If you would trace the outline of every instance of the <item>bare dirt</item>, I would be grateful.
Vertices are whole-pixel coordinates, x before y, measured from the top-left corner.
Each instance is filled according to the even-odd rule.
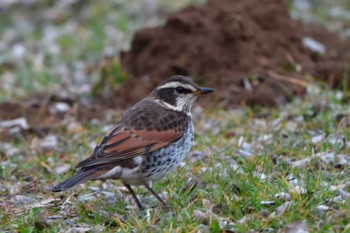
[[[92,102],[75,98],[62,98],[56,95],[42,94],[37,94],[29,97],[16,100],[7,101],[0,104],[0,141],[4,142],[13,140],[23,136],[33,136],[42,137],[50,133],[59,131],[62,126],[66,127],[71,122],[85,122],[94,119],[105,119],[107,111],[110,109],[99,100],[93,100]],[[27,125],[26,129],[22,127],[14,121],[21,118],[24,119]],[[59,111],[58,104],[66,104],[67,109],[63,111]],[[4,127],[5,121],[7,125],[11,122],[8,127]],[[13,132],[14,128],[19,129]]]
[[[133,77],[120,88],[116,94],[119,98],[118,105],[126,107],[143,97],[160,81],[174,74],[181,74],[190,75],[198,82],[216,89],[217,102],[220,106],[228,108],[240,105],[266,105],[271,106],[287,102],[295,95],[302,96],[305,92],[305,75],[309,74],[326,81],[334,87],[341,85],[344,74],[344,64],[350,60],[350,40],[341,40],[337,34],[328,32],[323,29],[304,25],[290,17],[285,2],[278,0],[210,0],[206,5],[189,7],[170,15],[165,25],[161,27],[143,29],[135,34],[130,51],[121,53],[121,61],[123,66]],[[305,47],[301,40],[308,36],[323,44],[326,48],[326,54],[320,54]]]

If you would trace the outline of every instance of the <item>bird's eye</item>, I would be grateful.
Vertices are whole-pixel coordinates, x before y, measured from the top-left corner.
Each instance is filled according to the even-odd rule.
[[[193,92],[189,89],[187,89],[183,87],[179,86],[177,87],[176,88],[176,92],[180,94],[187,94]]]
[[[185,93],[185,88],[184,88],[180,86],[178,87],[176,87],[176,92],[180,94]]]

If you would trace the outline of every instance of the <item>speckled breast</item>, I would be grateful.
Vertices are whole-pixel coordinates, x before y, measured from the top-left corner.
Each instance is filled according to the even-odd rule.
[[[158,180],[162,178],[169,172],[178,166],[187,156],[191,148],[194,137],[194,129],[192,121],[190,121],[189,126],[186,132],[182,138],[175,142],[163,148],[156,151],[150,153],[146,158],[145,162],[139,170],[140,174],[140,178],[146,181],[153,181]]]

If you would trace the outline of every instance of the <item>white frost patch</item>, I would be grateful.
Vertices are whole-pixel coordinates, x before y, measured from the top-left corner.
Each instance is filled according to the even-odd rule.
[[[58,175],[63,174],[69,171],[71,167],[71,165],[69,164],[64,164],[60,166],[57,166],[54,170],[55,174],[56,174]]]
[[[290,132],[295,132],[297,130],[298,126],[295,122],[290,121],[288,122],[287,123],[285,127],[286,130]]]
[[[316,52],[320,54],[324,54],[326,51],[326,47],[322,44],[314,39],[310,37],[304,37],[302,40],[303,45],[307,48],[314,52]]]
[[[17,148],[13,147],[13,145],[9,143],[1,143],[0,146],[0,150],[1,150],[5,151],[8,156],[10,156],[10,157],[15,155],[19,153],[21,151]]]
[[[263,173],[254,172],[254,176],[257,177],[261,180],[266,180],[267,179],[267,175],[266,175]]]
[[[56,136],[54,135],[49,135],[43,139],[40,144],[40,148],[44,150],[53,150],[57,148],[58,144],[58,140]]]
[[[59,103],[55,103],[50,109],[51,114],[63,113],[67,112],[70,108],[70,107],[67,103],[61,102],[57,102]]]
[[[311,142],[314,144],[316,144],[320,142],[324,139],[325,136],[322,134],[312,137]]]
[[[292,162],[292,167],[299,168],[306,168],[309,164],[311,160],[311,157],[309,157],[304,159],[303,159]]]
[[[331,207],[324,205],[318,205],[316,208],[316,210],[320,211],[321,212],[327,211],[332,209],[331,208]]]
[[[16,119],[3,121],[0,122],[0,128],[7,128],[18,127],[25,130],[29,129],[29,126],[27,122],[26,118],[21,117]]]
[[[261,201],[261,203],[260,201],[261,205],[274,205],[275,203],[275,201]]]

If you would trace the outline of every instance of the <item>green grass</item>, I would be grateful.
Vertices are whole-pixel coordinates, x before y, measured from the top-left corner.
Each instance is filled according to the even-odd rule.
[[[45,188],[74,174],[73,168],[62,175],[56,175],[52,172],[56,166],[67,163],[73,167],[83,158],[91,152],[88,144],[96,134],[101,135],[102,120],[98,125],[84,124],[85,129],[78,138],[62,129],[58,135],[62,138],[57,149],[51,152],[25,149],[31,147],[31,141],[21,141],[14,146],[24,152],[18,156],[6,157],[6,150],[2,152],[9,163],[16,164],[16,168],[5,167],[2,171],[2,185],[11,186],[20,185],[20,192],[16,195],[23,195],[36,200],[59,199],[43,206],[35,207],[9,204],[8,208],[1,216],[1,229],[7,231],[32,232],[37,231],[52,232],[77,226],[88,228],[98,227],[104,232],[114,231],[121,232],[143,231],[168,232],[196,232],[201,229],[206,231],[217,232],[234,229],[238,232],[269,229],[280,232],[288,223],[306,221],[311,232],[347,232],[349,228],[350,204],[349,200],[339,199],[332,201],[338,194],[337,185],[349,193],[349,187],[344,185],[350,173],[349,165],[339,169],[332,163],[327,163],[316,157],[303,167],[294,167],[291,162],[311,157],[320,152],[350,155],[349,148],[340,147],[328,141],[333,136],[342,136],[349,142],[350,136],[348,130],[336,127],[335,116],[347,108],[335,97],[336,93],[325,88],[316,96],[310,95],[301,103],[299,99],[285,106],[267,111],[264,117],[250,108],[227,112],[219,110],[207,113],[195,121],[197,133],[193,150],[203,151],[210,157],[205,162],[201,161],[191,163],[188,159],[184,165],[153,186],[159,193],[166,192],[169,208],[164,208],[145,189],[137,188],[137,192],[148,208],[144,212],[130,207],[130,195],[118,187],[122,186],[117,180],[104,185],[100,182],[91,182],[60,194],[53,194]],[[314,99],[321,99],[334,110],[326,109],[320,112],[309,121],[301,121],[297,119],[311,111]],[[276,211],[286,201],[275,196],[281,192],[289,193],[292,203],[280,216]],[[237,151],[243,148],[240,139],[251,145],[251,156],[243,156]],[[316,143],[311,142],[315,132],[324,133],[326,138]],[[299,182],[303,191],[299,192],[290,184],[293,179]],[[13,200],[6,190],[2,195],[1,202]],[[320,205],[327,205],[332,209],[322,212],[315,208]],[[205,219],[199,219],[195,216],[197,211],[205,213]],[[59,214],[62,218],[52,221],[47,217]],[[79,199],[90,194],[92,199],[86,201]],[[100,187],[100,191],[91,191],[90,186]],[[270,135],[270,140],[263,140],[262,135]],[[113,198],[106,197],[101,191],[108,192]],[[287,128],[291,124],[297,125],[293,130]],[[225,136],[231,131],[235,132],[235,136]],[[280,126],[276,123],[279,118]],[[270,201],[270,205],[263,202]]]

